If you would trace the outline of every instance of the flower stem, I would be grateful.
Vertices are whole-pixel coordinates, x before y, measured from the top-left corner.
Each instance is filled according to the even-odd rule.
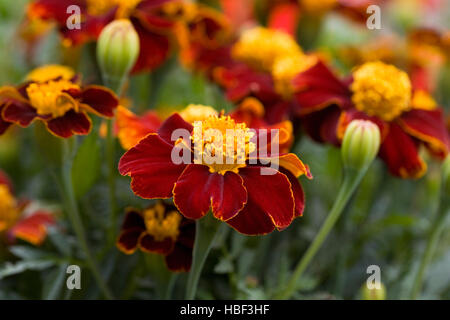
[[[276,296],[277,299],[289,299],[295,291],[300,278],[320,248],[337,221],[350,198],[361,181],[367,170],[367,168],[358,172],[349,169],[345,170],[343,183],[332,209],[315,238],[297,265],[287,285],[286,289]]]
[[[423,283],[423,278],[425,274],[427,268],[430,263],[433,256],[435,252],[437,245],[442,233],[445,228],[446,223],[446,219],[450,211],[450,204],[447,198],[446,199],[441,200],[441,209],[438,213],[432,225],[431,225],[427,241],[426,247],[420,262],[419,268],[417,272],[414,280],[410,298],[411,300],[415,300],[419,295],[421,291]],[[447,197],[444,194],[443,197]]]
[[[63,142],[63,165],[61,168],[61,178],[62,194],[68,216],[77,238],[80,247],[83,251],[85,255],[87,263],[93,274],[94,278],[106,299],[114,299],[104,280],[100,274],[98,267],[90,250],[90,248],[87,242],[85,232],[77,205],[72,182],[72,158],[70,148],[66,138]]]
[[[196,221],[196,232],[193,253],[193,259],[187,282],[186,299],[191,300],[195,298],[199,280],[204,264],[213,244],[220,234],[219,232],[220,222],[213,217],[212,213],[209,213],[201,219]]]

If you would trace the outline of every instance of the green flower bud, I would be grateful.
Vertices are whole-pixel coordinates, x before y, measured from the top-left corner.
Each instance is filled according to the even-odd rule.
[[[450,155],[448,155],[442,165],[442,170],[443,188],[443,192],[445,192],[449,197],[450,195]]]
[[[363,301],[364,300],[385,300],[386,298],[386,290],[385,285],[381,283],[379,289],[375,288],[369,289],[367,285],[365,283],[361,289],[361,293]]]
[[[121,88],[129,72],[136,62],[138,57],[140,48],[138,35],[131,22],[127,19],[118,19],[108,24],[102,31],[99,37],[97,45],[97,59],[101,70],[104,83],[109,87],[117,91]]]
[[[342,144],[342,148],[341,150],[344,166],[351,169],[360,170],[367,168],[372,163],[378,152],[380,144],[380,132],[378,126],[371,121],[359,120],[353,120],[348,126],[345,132]]]

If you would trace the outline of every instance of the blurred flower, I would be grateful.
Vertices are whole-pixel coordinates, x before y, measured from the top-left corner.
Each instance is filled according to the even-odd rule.
[[[435,156],[443,158],[448,154],[450,145],[449,138],[444,125],[442,110],[434,106],[431,96],[419,91],[413,91],[411,83],[407,74],[391,65],[380,62],[369,62],[354,70],[352,77],[349,81],[341,81],[323,65],[319,65],[296,77],[293,86],[299,90],[294,96],[300,106],[299,112],[303,117],[303,123],[307,132],[315,139],[319,141],[339,144],[347,126],[354,119],[370,120],[379,126],[381,134],[382,142],[379,155],[387,164],[391,173],[397,176],[405,178],[420,178],[426,171],[426,164],[419,155],[418,148],[422,144]]]
[[[43,210],[38,210],[28,211],[29,202],[17,200],[13,193],[12,186],[7,175],[0,170],[0,234],[5,232],[10,241],[16,238],[24,240],[34,245],[39,245],[45,240],[47,233],[47,226],[55,224],[52,214]]]
[[[362,295],[363,300],[385,300],[386,298],[386,290],[385,286],[381,282],[379,290],[378,288],[369,289],[367,285],[365,283],[361,289]]]
[[[294,218],[302,214],[304,203],[303,191],[297,178],[304,174],[311,178],[308,168],[293,154],[268,154],[266,158],[259,157],[256,164],[249,164],[249,154],[261,146],[251,142],[249,128],[243,123],[237,123],[228,116],[212,116],[195,124],[196,129],[181,118],[178,114],[174,114],[163,123],[156,134],[149,134],[136,145],[124,154],[119,163],[119,170],[122,175],[128,175],[132,177],[131,187],[135,194],[143,198],[168,198],[173,196],[175,205],[186,218],[195,220],[201,218],[211,209],[214,216],[218,219],[224,221],[241,233],[252,235],[271,233],[275,228],[281,230],[290,225]],[[230,141],[236,142],[236,135],[227,140],[227,130],[240,130],[245,139],[240,155],[226,147]],[[190,150],[190,142],[180,138],[174,143],[171,139],[172,134],[177,128],[191,133],[189,139],[193,141],[196,149],[200,144],[200,149]],[[202,136],[210,129],[217,130],[222,134],[224,143],[218,146]],[[172,160],[172,152],[183,151],[183,158],[185,151],[191,160],[177,164]],[[279,162],[279,171],[259,164],[265,159]],[[223,161],[209,163],[207,154],[222,156]],[[262,175],[260,170],[267,170],[268,175]],[[244,157],[244,161],[237,161],[237,156]],[[193,160],[194,153],[202,159]],[[232,163],[224,159],[234,159]]]
[[[70,137],[74,134],[84,135],[89,133],[92,125],[91,121],[87,114],[89,112],[105,117],[113,117],[113,110],[118,106],[118,101],[114,93],[103,87],[94,85],[83,87],[73,70],[67,67],[56,65],[48,65],[36,69],[29,73],[24,83],[16,87],[6,86],[0,88],[0,110],[1,114],[0,133],[4,132],[10,125],[14,123],[26,128],[36,119],[44,122],[50,132],[59,137],[66,138]]]
[[[144,252],[164,255],[166,264],[171,271],[182,272],[189,272],[192,260],[192,253],[195,237],[195,221],[184,218],[173,205],[169,205],[162,201],[158,201],[157,203],[143,210],[128,208],[126,214],[117,243],[117,247],[126,254],[132,254],[138,248]]]

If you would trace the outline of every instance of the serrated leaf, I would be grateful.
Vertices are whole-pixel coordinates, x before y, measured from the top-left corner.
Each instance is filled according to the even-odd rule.
[[[43,270],[55,265],[55,261],[39,259],[35,260],[26,260],[15,263],[6,262],[5,264],[0,267],[0,280],[8,276],[19,274],[25,271],[30,270]]]

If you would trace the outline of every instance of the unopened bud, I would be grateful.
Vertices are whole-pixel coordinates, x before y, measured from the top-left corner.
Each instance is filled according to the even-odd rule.
[[[348,126],[345,132],[342,144],[342,149],[341,149],[344,167],[359,170],[366,168],[372,163],[378,152],[380,144],[380,132],[378,126],[371,121],[361,120],[353,120]]]
[[[361,292],[363,301],[364,300],[385,300],[386,298],[386,290],[385,286],[381,283],[380,282],[379,288],[375,287],[370,289],[366,284],[362,287]]]
[[[140,48],[138,35],[131,22],[127,19],[118,19],[108,24],[102,31],[99,37],[97,45],[97,58],[102,74],[103,79],[106,85],[113,89],[118,90],[138,58]]]

